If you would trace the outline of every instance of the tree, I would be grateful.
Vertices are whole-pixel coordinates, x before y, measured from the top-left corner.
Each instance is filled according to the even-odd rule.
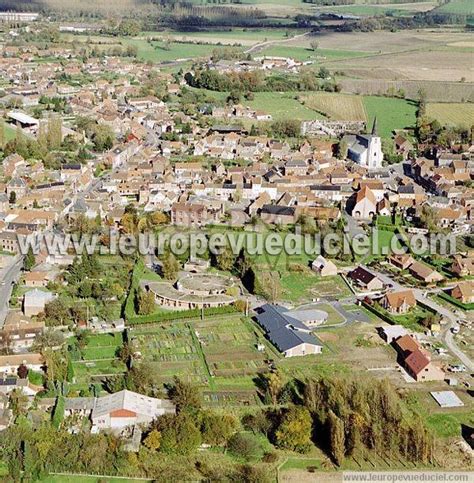
[[[21,389],[15,388],[10,394],[9,398],[9,402],[10,408],[14,417],[17,417],[22,415],[26,415],[28,410],[28,396],[24,394]]]
[[[182,380],[178,377],[174,375],[173,384],[168,390],[168,395],[174,404],[175,404],[177,413],[184,411],[196,413],[201,408],[202,404],[202,397],[198,388]]]
[[[310,42],[310,46],[313,51],[316,51],[319,47],[319,42],[315,40],[313,40]]]
[[[69,309],[66,303],[63,299],[59,297],[46,304],[44,309],[45,317],[47,324],[51,326],[59,325],[63,325],[71,316]]]
[[[311,445],[312,423],[312,419],[310,413],[306,408],[298,406],[291,406],[284,415],[280,424],[275,434],[277,443],[279,446],[296,451],[304,452],[308,451]]]
[[[140,290],[138,293],[138,315],[148,315],[154,312],[155,308],[155,297],[153,293],[149,290]]]
[[[21,364],[18,368],[17,370],[17,374],[20,379],[26,379],[28,375],[28,368],[25,364]]]
[[[35,266],[36,262],[32,247],[30,246],[28,249],[27,255],[25,256],[23,264],[23,267],[25,271],[29,271]]]
[[[338,159],[342,159],[343,160],[347,158],[348,150],[348,146],[346,141],[342,139],[341,139],[338,144],[337,149],[337,155]]]
[[[58,430],[60,426],[64,419],[65,407],[65,403],[63,395],[59,395],[56,400],[56,403],[53,409],[52,416],[52,422],[53,426]]]
[[[179,270],[179,263],[172,253],[168,251],[164,256],[162,260],[162,270],[164,278],[168,280],[176,280]]]
[[[216,257],[217,266],[220,270],[227,271],[231,271],[234,266],[236,258],[233,253],[229,245],[223,248],[221,252]]]
[[[420,216],[420,221],[424,228],[427,228],[431,232],[436,232],[440,229],[438,227],[439,223],[439,219],[437,210],[429,205],[425,204],[422,208]]]
[[[6,137],[5,130],[5,122],[3,118],[1,119],[0,120],[0,148],[4,148],[3,147],[5,144]]]
[[[145,438],[143,442],[144,445],[149,449],[153,451],[157,451],[160,447],[161,441],[161,433],[155,429],[153,429]]]
[[[220,414],[210,411],[206,411],[201,414],[201,431],[203,442],[215,446],[224,444],[236,430],[237,426],[237,421],[231,414]]]
[[[339,466],[341,465],[344,459],[345,451],[345,441],[344,422],[330,409],[328,417],[328,424],[330,447],[331,455],[335,463]]]
[[[283,382],[280,375],[278,371],[274,371],[262,375],[262,384],[264,391],[264,399],[266,400],[268,399],[275,406],[278,402],[278,398],[281,391],[283,387]]]
[[[201,443],[201,435],[199,429],[195,426],[194,418],[185,412],[176,415],[172,414],[166,414],[159,417],[154,423],[154,429],[161,433],[160,451],[167,453],[174,454],[186,455],[196,450]]]
[[[17,197],[16,192],[11,190],[9,198],[9,203],[13,205],[14,204],[16,203]]]
[[[260,442],[255,435],[247,433],[235,433],[230,439],[228,443],[228,448],[230,452],[239,457],[249,460],[256,459],[262,452],[262,448]]]
[[[147,394],[153,392],[156,384],[156,369],[149,362],[142,362],[139,364],[135,365],[126,373],[125,382],[127,389],[137,392]]]

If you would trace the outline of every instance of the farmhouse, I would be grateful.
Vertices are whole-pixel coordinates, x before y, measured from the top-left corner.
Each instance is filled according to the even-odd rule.
[[[296,318],[294,318],[286,308],[276,305],[265,304],[257,310],[256,320],[260,326],[264,329],[269,340],[287,357],[302,356],[310,354],[318,354],[322,352],[323,345],[321,341],[311,334],[311,330],[306,325]]]
[[[388,257],[388,262],[392,265],[400,269],[401,270],[406,270],[414,261],[414,259],[408,254],[393,254]]]
[[[46,304],[54,299],[55,295],[50,292],[44,291],[38,289],[34,289],[29,291],[24,294],[23,307],[24,314],[29,317],[37,315],[44,311]]]
[[[27,353],[29,354],[8,355],[0,356],[0,373],[16,374],[18,367],[23,364],[29,369],[31,370],[40,372],[44,365],[44,360],[41,354],[37,353]]]

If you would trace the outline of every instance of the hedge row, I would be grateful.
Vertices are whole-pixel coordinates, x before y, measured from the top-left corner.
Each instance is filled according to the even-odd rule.
[[[179,320],[196,318],[200,317],[202,312],[201,309],[192,309],[188,310],[164,312],[127,318],[127,325],[131,326],[158,322]],[[215,315],[219,315],[237,313],[238,311],[232,304],[227,306],[206,308],[204,310],[204,315],[210,316]]]
[[[448,294],[444,292],[440,292],[438,295],[445,300],[449,302],[457,307],[461,308],[463,310],[467,311],[474,310],[474,303],[465,304],[454,298]]]
[[[396,325],[397,323],[388,315],[384,313],[377,310],[374,306],[363,301],[362,303],[364,307],[373,313],[378,317],[388,323],[392,325]]]

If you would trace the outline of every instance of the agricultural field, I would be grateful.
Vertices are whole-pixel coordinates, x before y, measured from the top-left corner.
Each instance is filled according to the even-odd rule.
[[[466,15],[474,15],[474,6],[472,0],[452,0],[436,8],[436,12],[449,13],[453,14]]]
[[[185,380],[198,385],[203,389],[205,400],[211,404],[256,403],[255,385],[253,380],[259,372],[266,370],[264,359],[278,357],[278,353],[264,338],[256,325],[238,315],[228,315],[187,322],[178,322],[157,324],[152,327],[132,329],[129,334],[135,349],[141,354],[142,359],[155,366],[159,384],[170,382],[175,375]],[[265,344],[266,352],[257,352],[257,342]]]
[[[327,118],[335,120],[359,120],[366,121],[368,126],[371,126],[375,117],[377,117],[379,133],[383,138],[390,138],[393,130],[409,128],[415,126],[417,106],[415,102],[403,99],[392,98],[373,96],[362,96],[334,93],[329,93],[317,92],[301,96],[300,99],[304,105],[326,116]]]
[[[429,103],[427,106],[427,117],[438,120],[442,125],[460,125],[468,127],[473,123],[474,117],[474,104],[468,103]]]
[[[208,45],[203,45],[192,43],[183,43],[160,41],[162,42],[153,41],[149,43],[145,40],[124,38],[122,42],[125,45],[129,45],[136,46],[138,50],[138,58],[145,61],[158,62],[172,62],[187,59],[192,59],[200,57],[205,57],[210,55],[212,50],[222,48],[218,46]]]
[[[317,92],[304,95],[300,97],[301,100],[304,105],[312,109],[321,113],[328,118],[332,120],[366,120],[366,115],[364,107],[363,98],[358,96],[334,93]]]
[[[254,100],[250,101],[243,101],[243,104],[250,107],[255,110],[260,110],[272,115],[273,120],[293,119],[300,120],[309,120],[322,118],[322,116],[307,106],[301,104],[297,99],[297,93],[289,92],[258,92],[254,94]]]
[[[437,5],[435,2],[417,2],[413,3],[396,3],[374,4],[372,5],[366,4],[346,5],[321,7],[317,8],[317,11],[321,12],[339,14],[347,14],[361,16],[378,16],[382,15],[401,16],[413,15],[418,12],[423,12],[431,10]]]
[[[361,57],[374,54],[376,52],[366,51],[361,51],[329,49],[319,49],[314,50],[310,47],[301,47],[282,45],[270,45],[254,56],[262,56],[291,57],[297,60],[304,61],[312,61],[315,65],[330,60],[337,60]]]
[[[230,28],[220,30],[191,32],[167,31],[163,33],[153,32],[144,32],[141,36],[148,37],[159,38],[189,42],[194,42],[194,41],[228,45],[239,45],[250,46],[259,42],[279,40],[283,40],[301,32],[294,30],[284,29],[244,28]]]
[[[249,322],[242,321],[237,317],[199,322],[193,325],[199,342],[201,346],[210,372],[213,377],[216,388],[232,388],[236,386],[241,388],[244,384],[250,389],[254,388],[253,379],[257,373],[266,370],[264,360],[267,356],[265,352],[258,352],[256,347],[258,342],[265,345],[266,341],[259,334]]]

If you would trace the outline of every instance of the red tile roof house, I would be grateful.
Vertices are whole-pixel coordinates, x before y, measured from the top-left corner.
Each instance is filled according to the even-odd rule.
[[[412,290],[405,290],[403,291],[391,292],[386,294],[382,300],[382,306],[392,314],[402,314],[406,313],[410,310],[416,306],[416,299],[414,294]]]
[[[415,339],[409,335],[405,335],[395,340],[393,344],[400,357],[400,363],[405,369],[409,375],[419,382],[434,381],[440,381],[444,380],[445,374],[439,367],[432,363],[429,353],[423,349]]]

